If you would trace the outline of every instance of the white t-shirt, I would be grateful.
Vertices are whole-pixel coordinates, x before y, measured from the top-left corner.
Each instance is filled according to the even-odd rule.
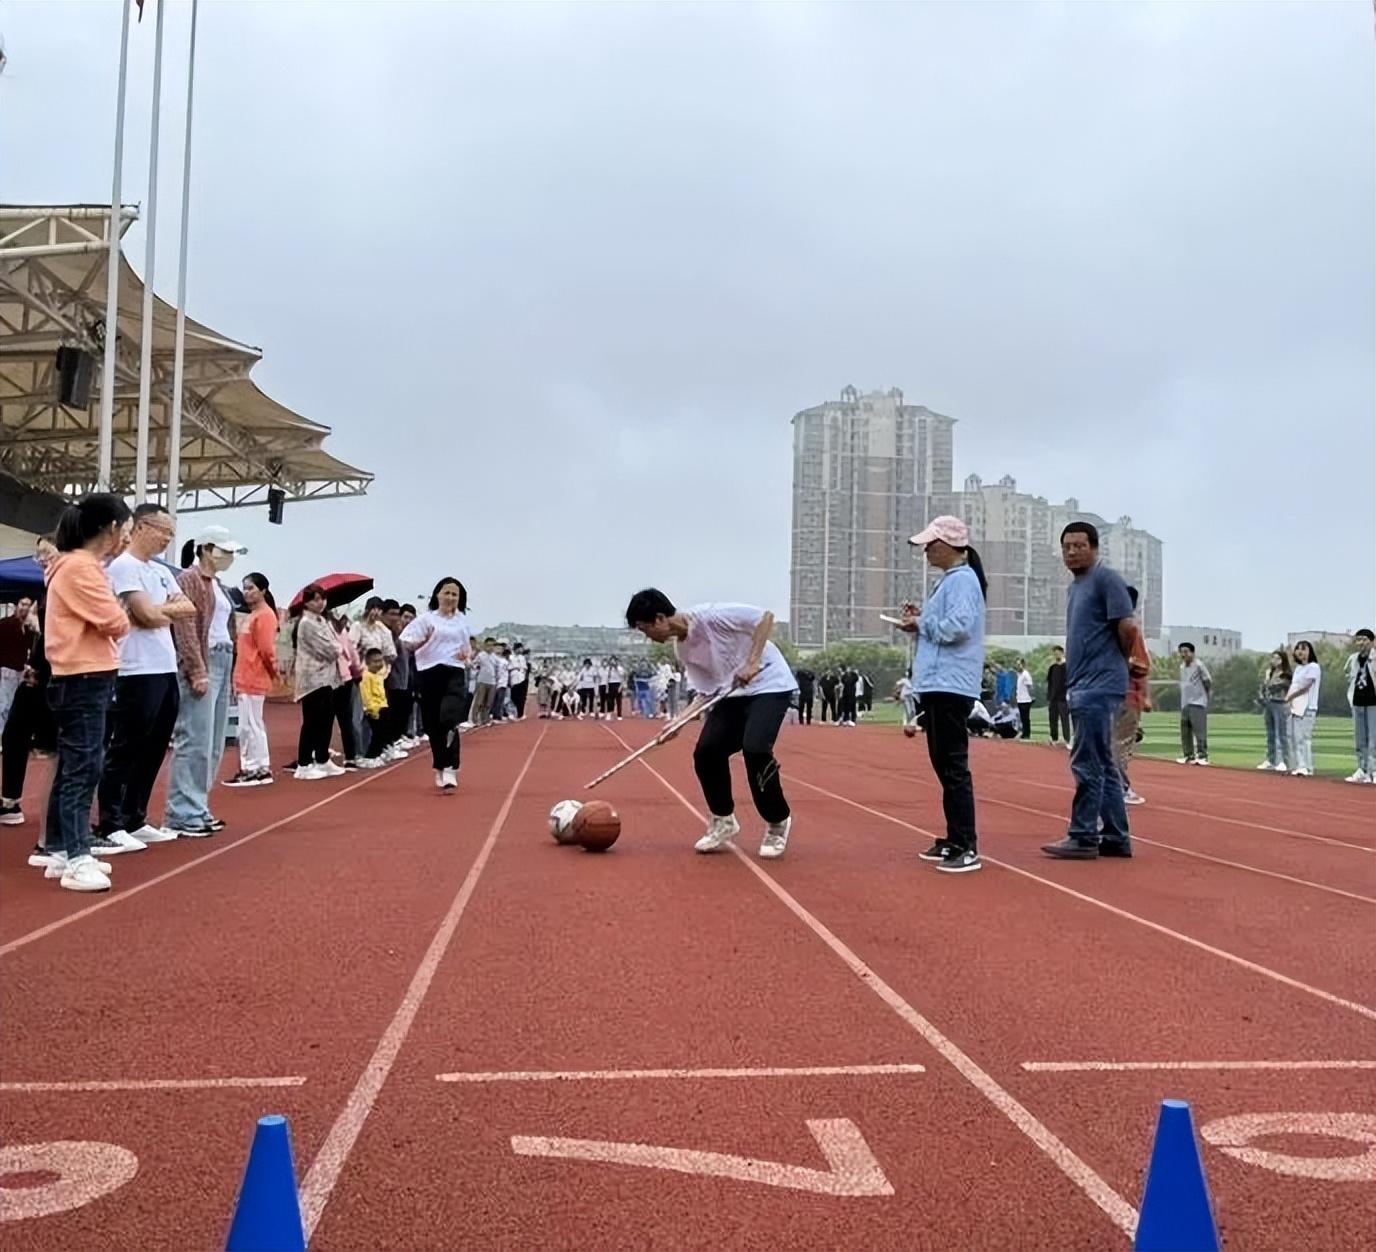
[[[495,663],[495,685],[500,688],[510,687],[510,662],[508,658],[499,655],[494,657]]]
[[[606,670],[606,680],[609,685],[621,685],[624,680],[624,669],[618,665],[609,665]]]
[[[131,618],[131,630],[119,644],[119,675],[129,676],[176,673],[177,659],[170,626],[146,628],[133,624]],[[127,550],[110,563],[107,572],[113,592],[120,597],[135,591],[143,591],[153,605],[160,606],[181,592],[171,569],[152,561],[143,561]]]
[[[1033,691],[1033,677],[1030,671],[1025,669],[1017,673],[1016,686],[1016,700],[1018,704],[1032,703],[1034,698]]]
[[[512,686],[519,686],[528,679],[528,662],[526,656],[519,654],[514,654],[510,660],[510,681]]]
[[[497,658],[494,653],[487,651],[482,651],[477,658],[477,682],[489,685],[495,685],[497,677]]]
[[[402,632],[401,641],[414,649],[414,657],[417,669],[423,671],[442,665],[458,668],[462,666],[464,657],[470,649],[471,628],[465,614],[457,612],[447,617],[436,610],[421,613]]]
[[[1301,694],[1290,699],[1289,706],[1291,714],[1295,716],[1302,716],[1311,711],[1317,712],[1319,702],[1320,686],[1322,673],[1320,665],[1313,661],[1298,667],[1294,672],[1290,690],[1292,694],[1312,677],[1312,685]]]
[[[229,621],[232,611],[232,604],[226,593],[217,580],[211,579],[211,588],[214,599],[214,607],[209,627],[208,646],[231,645],[232,641],[229,630]]]
[[[597,681],[596,671],[591,667],[585,667],[579,671],[577,682],[577,689],[582,690],[596,689]]]
[[[731,687],[750,654],[752,634],[764,615],[761,609],[741,604],[713,603],[687,610],[688,630],[686,638],[675,641],[676,656],[683,664],[689,687],[706,697]],[[797,683],[781,652],[771,641],[766,643],[760,658],[761,670],[747,687],[731,691],[729,698],[774,693],[790,693],[797,690]]]

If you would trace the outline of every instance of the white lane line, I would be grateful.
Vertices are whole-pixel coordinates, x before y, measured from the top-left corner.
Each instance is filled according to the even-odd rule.
[[[1131,1239],[1136,1229],[1139,1212],[1095,1171],[1003,1087],[896,992],[830,930],[746,854],[729,844],[731,851],[787,909],[805,925],[872,991],[901,1019],[929,1043],[965,1079],[1038,1148]],[[704,825],[707,819],[662,775],[643,759],[639,762]],[[616,733],[604,727],[626,747],[630,747]]]
[[[225,1088],[267,1088],[301,1086],[307,1082],[306,1076],[280,1076],[276,1077],[214,1077],[181,1079],[115,1080],[86,1080],[59,1082],[0,1082],[0,1092],[81,1092],[191,1090]]]
[[[512,784],[469,871],[420,962],[398,1008],[300,1185],[300,1201],[308,1241],[317,1225],[376,1100],[407,1037],[435,975],[482,874],[520,788],[547,731],[543,728]]]
[[[449,1083],[475,1083],[585,1081],[770,1078],[917,1074],[927,1072],[922,1064],[874,1064],[802,1067],[661,1069],[465,1072],[436,1074],[437,1081]]]
[[[982,860],[1164,935],[1296,990],[1303,992],[1372,1020],[1376,1020],[1376,1008],[1348,1000],[1148,919],[1027,870],[980,853]],[[889,814],[790,776],[790,783],[814,791],[876,817],[920,834],[927,838],[935,838],[934,833]]]
[[[1208,813],[1200,810],[1153,803],[1148,806],[1152,811],[1183,815],[1196,820],[1200,819],[1238,826],[1251,830],[1260,830],[1313,841],[1363,852],[1369,855],[1376,854],[1376,849],[1368,845],[1360,845],[1324,836]],[[1067,795],[1073,793],[1074,788],[1032,779],[1005,776],[1007,781],[1057,791]],[[1362,818],[1356,815],[1343,819],[1350,822],[1359,822]],[[992,802],[1008,804],[1010,802],[995,800]]]
[[[1376,905],[1375,898],[1272,870],[1213,856],[1209,854],[1148,838],[1134,833],[1132,837],[1133,841],[1175,852],[1179,854],[1294,884],[1368,904]],[[1065,821],[1065,815],[1050,812],[985,795],[981,797],[981,803],[989,803],[1054,820],[1059,823]]]
[[[1029,1072],[1056,1073],[1134,1071],[1225,1071],[1376,1070],[1376,1060],[1216,1060],[1212,1061],[1140,1061],[1128,1062],[1106,1061],[1023,1061],[1020,1068]]]
[[[148,880],[128,887],[116,886],[104,898],[20,936],[0,946],[0,958],[102,910],[125,902],[145,891],[276,830],[340,799],[400,767],[405,761],[377,771],[304,808],[259,829],[178,865]]]

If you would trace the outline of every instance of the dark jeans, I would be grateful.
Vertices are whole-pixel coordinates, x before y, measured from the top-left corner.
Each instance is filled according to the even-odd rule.
[[[334,717],[335,701],[334,689],[322,687],[309,692],[301,699],[302,727],[299,741],[298,766],[322,765],[329,761],[329,748]]]
[[[529,687],[528,679],[511,687],[511,696],[516,718],[523,718]],[[617,703],[619,712],[620,700],[620,694],[618,689]]]
[[[50,851],[64,850],[70,860],[89,852],[91,806],[101,775],[104,753],[105,724],[116,677],[114,672],[67,676],[54,675],[47,690],[48,702],[56,718],[58,755],[45,820],[44,846]]]
[[[798,708],[800,724],[812,724],[814,704],[814,694],[810,690],[800,693]]]
[[[51,711],[46,707],[45,688],[21,683],[16,692],[0,741],[0,797],[17,802],[22,798],[31,747],[35,744],[37,732],[43,718],[51,718]]]
[[[1017,707],[1019,712],[1022,739],[1030,739],[1032,723],[1031,715],[1032,703],[1019,703]]]
[[[857,703],[854,691],[848,692],[842,690],[840,697],[840,703],[838,720],[854,722],[857,720]]]
[[[99,830],[104,836],[120,830],[132,833],[146,824],[148,804],[176,724],[180,699],[176,672],[160,674],[121,676],[115,682],[114,700],[109,713],[108,741],[99,791]]]
[[[1067,702],[1061,698],[1049,702],[1048,709],[1051,741],[1055,743],[1062,739],[1068,743],[1071,739],[1071,727],[1069,707]]]
[[[921,707],[925,714],[926,741],[931,765],[943,789],[943,809],[946,822],[946,841],[959,849],[977,851],[976,816],[973,786],[968,764],[968,734],[967,723],[974,705],[973,697],[943,692],[924,692],[920,694]]]
[[[729,697],[717,704],[708,714],[694,751],[694,764],[707,806],[713,816],[730,816],[734,811],[729,759],[737,752],[742,752],[755,809],[767,823],[782,823],[791,813],[781,786],[779,765],[774,756],[774,743],[791,703],[791,693],[781,692],[751,696]]]
[[[355,703],[357,699],[358,682],[348,681],[333,689],[332,696],[332,706],[334,719],[338,724],[340,732],[342,753],[344,761],[356,761],[358,752],[357,731],[355,720]],[[328,759],[328,738],[325,745]]]
[[[460,737],[457,729],[462,719],[466,688],[466,671],[458,667],[438,665],[419,672],[422,721],[432,754],[432,765],[435,770],[451,769],[458,770],[460,763]]]
[[[408,735],[411,718],[413,701],[409,690],[387,688],[386,693],[388,702],[387,715],[389,722],[389,743],[393,743]]]
[[[821,721],[825,724],[828,720],[837,721],[837,697],[834,691],[829,692],[823,688],[822,693]]]
[[[1096,695],[1076,704],[1074,711],[1075,729],[1070,765],[1076,784],[1067,836],[1081,843],[1096,846],[1102,841],[1108,843],[1125,843],[1130,839],[1123,788],[1113,752],[1113,729],[1123,699],[1119,696]]]
[[[623,697],[621,684],[608,684],[606,691],[605,704],[607,713],[615,713],[619,719],[623,713]]]

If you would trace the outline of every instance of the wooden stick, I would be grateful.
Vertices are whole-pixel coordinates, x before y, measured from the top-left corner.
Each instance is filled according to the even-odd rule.
[[[586,784],[584,790],[591,790],[651,750],[665,742],[690,722],[709,710],[731,692],[729,687],[695,708],[691,708],[670,723],[652,740],[633,752],[621,761]]]

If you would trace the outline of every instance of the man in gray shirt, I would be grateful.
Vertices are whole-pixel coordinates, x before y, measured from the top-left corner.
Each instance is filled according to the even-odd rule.
[[[1209,766],[1207,735],[1207,718],[1212,679],[1210,672],[1202,662],[1196,659],[1194,644],[1182,643],[1177,650],[1182,664],[1179,673],[1182,754],[1177,763]]]

